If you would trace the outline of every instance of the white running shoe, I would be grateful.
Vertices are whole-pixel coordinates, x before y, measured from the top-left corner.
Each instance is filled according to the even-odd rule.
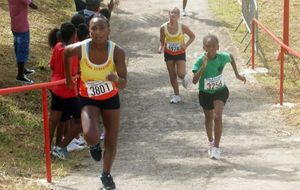
[[[105,136],[105,132],[103,132],[105,131],[101,132],[100,136],[100,140],[104,140]]]
[[[212,151],[213,146],[214,148],[214,139],[212,142],[208,141],[208,155],[210,158]]]
[[[189,84],[189,79],[187,73],[182,80],[182,84],[184,88],[187,88]]]
[[[85,146],[84,146],[77,144],[75,139],[74,139],[68,144],[67,149],[67,151],[70,152],[78,150],[81,150],[87,147]]]
[[[81,146],[85,146],[86,144],[86,143],[82,135],[81,134],[79,138],[74,138],[73,141],[77,144]]]
[[[181,102],[181,97],[178,95],[173,95],[170,101],[171,104],[176,104],[180,102]]]
[[[184,16],[188,16],[188,14],[184,9],[182,12],[183,17]]]
[[[214,147],[212,149],[210,158],[213,159],[219,160],[221,155],[221,151],[220,148]]]
[[[63,160],[65,160],[69,158],[69,156],[68,152],[66,148],[62,148],[57,146],[54,146],[52,151],[52,155],[59,158]]]

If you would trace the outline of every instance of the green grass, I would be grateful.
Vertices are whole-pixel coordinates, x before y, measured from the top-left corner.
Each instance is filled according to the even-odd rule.
[[[280,48],[277,44],[273,42],[271,38],[259,29],[259,39],[265,56],[266,62],[263,62],[257,55],[255,62],[257,66],[267,67],[270,73],[262,75],[256,75],[256,77],[259,82],[267,91],[269,95],[275,103],[279,103],[279,69],[280,65],[277,58]],[[299,105],[300,101],[300,91],[299,93],[300,85],[300,59],[292,56],[286,56],[285,61],[285,70],[284,93],[284,102],[293,102],[296,106],[292,109],[282,109],[282,113],[285,117],[287,122],[300,128],[300,118],[298,117],[300,113],[300,109]],[[230,35],[239,49],[243,49],[246,44],[239,44],[245,32],[245,26],[240,26],[238,30],[234,33],[235,26],[238,25],[241,15],[241,8],[236,0],[208,0],[211,8],[219,20],[220,20],[234,27],[229,28]],[[278,37],[282,40],[283,1],[279,1],[275,3],[273,1],[263,0],[257,0],[259,12],[259,20]],[[300,36],[299,29],[300,17],[298,15],[300,11],[300,0],[290,0],[290,46],[295,50],[300,51]],[[244,58],[248,59],[251,55],[251,50],[249,47],[246,53],[240,52]],[[251,36],[248,36],[245,41],[249,41]]]

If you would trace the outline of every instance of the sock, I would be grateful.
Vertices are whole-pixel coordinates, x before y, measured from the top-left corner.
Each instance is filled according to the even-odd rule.
[[[17,78],[25,77],[24,76],[23,72],[24,74],[24,69],[25,63],[24,62],[19,62],[17,63],[18,67],[18,71]]]

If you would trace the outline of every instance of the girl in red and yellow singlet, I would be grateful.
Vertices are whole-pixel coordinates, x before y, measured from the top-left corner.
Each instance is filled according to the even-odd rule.
[[[182,81],[183,88],[187,88],[189,82],[188,77],[186,73],[186,48],[195,40],[195,36],[191,30],[185,25],[179,22],[180,12],[178,8],[175,7],[170,10],[169,15],[169,21],[160,26],[160,45],[158,51],[158,53],[164,52],[164,57],[167,67],[171,84],[173,88],[174,94],[171,98],[170,103],[178,103],[181,101],[181,97],[179,95],[179,87],[177,81],[177,75]],[[185,43],[185,33],[189,38]]]
[[[84,137],[86,141],[90,146],[90,152],[93,159],[97,161],[101,161],[102,153],[99,136],[100,136],[99,124],[100,116],[102,116],[102,118],[105,130],[103,162],[103,171],[101,175],[101,180],[104,188],[109,189],[107,188],[115,189],[115,185],[110,174],[115,154],[116,156],[118,132],[120,124],[120,104],[118,90],[125,88],[126,84],[127,71],[125,63],[125,53],[123,49],[114,43],[108,40],[110,30],[109,21],[101,15],[96,15],[91,19],[89,28],[91,39],[71,45],[65,48],[65,57],[64,55],[67,84],[68,88],[74,88],[74,82],[71,77],[71,65],[68,61],[69,57],[76,55],[81,56],[80,65],[80,78],[79,93],[82,105],[81,116]]]
[[[92,63],[89,59],[87,55],[88,54],[91,41],[90,38],[82,43],[82,55],[80,63],[81,78],[79,88],[79,92],[80,96],[84,97],[88,97],[95,100],[104,100],[112,97],[116,95],[118,91],[117,85],[115,81],[108,81],[107,76],[111,74],[116,72],[116,68],[114,63],[113,56],[115,47],[115,43],[111,42],[112,41],[107,41],[108,45],[107,50],[108,48],[108,59],[103,63],[99,65]]]

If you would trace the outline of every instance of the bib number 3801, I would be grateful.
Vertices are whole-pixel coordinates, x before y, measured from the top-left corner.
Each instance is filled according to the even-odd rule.
[[[110,82],[96,82],[92,81],[94,82],[88,82],[86,83],[87,89],[87,90],[89,97],[98,96],[111,92],[113,89],[112,83]]]

